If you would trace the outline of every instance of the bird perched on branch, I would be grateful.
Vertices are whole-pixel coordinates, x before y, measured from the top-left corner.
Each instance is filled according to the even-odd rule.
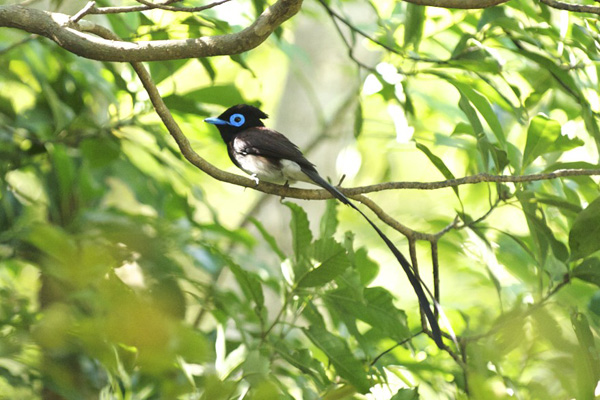
[[[299,148],[282,134],[274,130],[265,127],[262,120],[268,118],[267,114],[253,106],[241,104],[229,108],[217,118],[206,118],[205,122],[215,125],[218,129],[227,147],[229,157],[235,165],[250,175],[257,184],[262,180],[273,183],[285,184],[300,181],[308,182],[322,187],[343,203],[351,207],[363,216],[368,223],[372,226],[394,255],[404,270],[418,298],[421,307],[430,324],[433,338],[438,347],[444,348],[440,329],[427,298],[420,280],[415,274],[410,264],[385,234],[354,204],[338,189],[332,185],[319,175],[314,165],[305,158]]]

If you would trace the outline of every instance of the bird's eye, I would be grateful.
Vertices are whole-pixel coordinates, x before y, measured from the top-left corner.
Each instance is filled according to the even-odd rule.
[[[236,127],[238,127],[242,126],[245,122],[245,117],[241,114],[233,114],[230,118],[230,125],[232,125]]]

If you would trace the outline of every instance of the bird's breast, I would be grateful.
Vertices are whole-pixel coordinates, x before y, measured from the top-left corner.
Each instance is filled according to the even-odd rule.
[[[235,164],[246,173],[257,177],[258,179],[274,183],[284,183],[285,179],[282,172],[279,160],[255,154],[255,151],[250,150],[250,146],[244,141],[236,138],[228,144],[228,150],[230,157]]]
[[[262,180],[274,183],[285,183],[285,178],[282,171],[281,166],[277,160],[270,159],[266,157],[248,154],[236,154],[237,161],[241,169],[247,173],[255,176]]]

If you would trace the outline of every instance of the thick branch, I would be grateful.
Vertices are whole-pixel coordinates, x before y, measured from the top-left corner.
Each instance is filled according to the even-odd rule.
[[[81,26],[71,21],[71,17],[65,14],[48,12],[16,5],[0,6],[0,27],[12,27],[49,38],[65,49],[82,57],[104,61],[132,62],[155,61],[239,54],[257,47],[279,26],[298,12],[301,8],[302,0],[280,0],[266,9],[248,28],[233,34],[182,40],[166,40],[131,42],[124,42],[100,38],[81,31]]]

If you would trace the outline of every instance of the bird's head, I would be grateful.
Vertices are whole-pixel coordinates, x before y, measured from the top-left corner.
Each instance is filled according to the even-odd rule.
[[[208,118],[203,121],[215,125],[219,130],[224,140],[226,140],[232,136],[244,130],[255,127],[260,127],[264,126],[262,119],[268,118],[268,115],[263,112],[259,109],[253,106],[244,104],[240,104],[231,107],[216,118]]]

